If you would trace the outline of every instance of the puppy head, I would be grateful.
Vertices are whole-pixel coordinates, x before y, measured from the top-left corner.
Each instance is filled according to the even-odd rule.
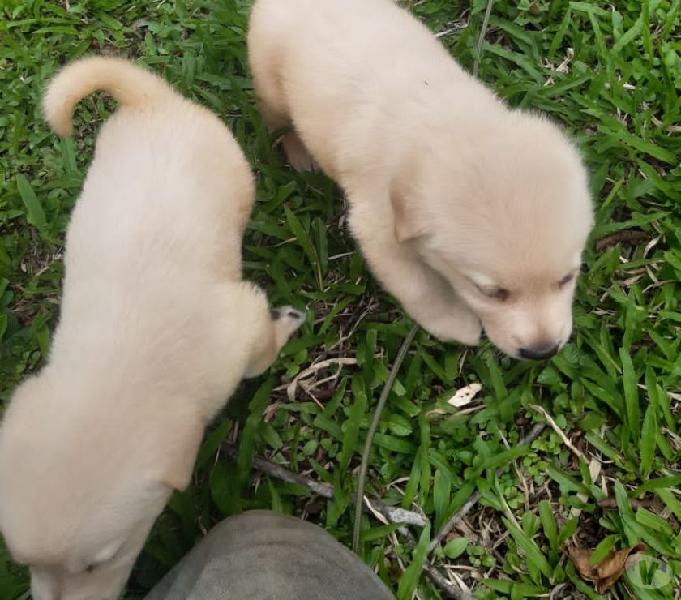
[[[186,486],[200,435],[187,429],[181,422],[169,423],[160,415],[152,422],[144,414],[131,415],[125,406],[112,404],[104,411],[92,411],[82,402],[85,390],[74,385],[67,394],[62,384],[52,385],[53,378],[42,375],[25,382],[15,393],[0,430],[0,530],[14,559],[30,568],[32,592],[34,600],[115,600],[120,594],[151,527],[173,489]],[[90,407],[99,401],[89,395]]]
[[[427,160],[421,171],[419,189],[413,190],[421,208],[415,212],[413,202],[404,203],[395,213],[397,238],[411,241],[424,261],[443,275],[481,320],[487,335],[495,345],[512,357],[542,359],[555,354],[568,340],[572,327],[572,302],[583,249],[592,225],[592,209],[586,173],[578,153],[554,125],[538,117],[514,111],[485,131],[458,132],[459,137],[471,141],[465,148],[449,154],[442,148]]]

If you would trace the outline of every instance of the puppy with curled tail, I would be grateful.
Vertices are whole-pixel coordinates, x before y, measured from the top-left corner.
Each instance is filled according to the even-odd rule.
[[[52,130],[63,138],[72,134],[72,117],[75,107],[81,99],[97,91],[104,91],[118,101],[122,108],[140,110],[178,99],[178,96],[166,81],[143,68],[137,66],[127,60],[110,57],[92,56],[67,65],[49,84],[43,102],[44,115]]]
[[[119,101],[118,110],[105,122],[98,137],[95,154],[67,230],[63,292],[60,315],[46,366],[16,389],[0,426],[0,530],[14,559],[30,567],[34,600],[112,600],[118,597],[151,526],[173,491],[187,486],[205,424],[218,412],[242,378],[256,375],[269,367],[284,343],[303,321],[303,314],[288,307],[271,312],[263,291],[241,279],[241,238],[254,201],[254,183],[248,164],[229,130],[214,114],[177,94],[165,81],[143,68],[121,59],[92,57],[68,65],[49,83],[43,107],[50,126],[62,136],[71,133],[73,108],[82,97],[101,89]]]
[[[342,187],[350,204],[349,225],[373,273],[419,324],[442,340],[477,345],[482,331],[503,351],[516,358],[547,358],[568,341],[572,325],[572,302],[581,254],[593,221],[587,174],[577,151],[557,126],[539,115],[508,108],[487,88],[461,68],[426,27],[391,0],[255,0],[248,35],[249,62],[263,117],[271,131],[289,128],[281,140],[291,166],[300,170],[318,166]]]

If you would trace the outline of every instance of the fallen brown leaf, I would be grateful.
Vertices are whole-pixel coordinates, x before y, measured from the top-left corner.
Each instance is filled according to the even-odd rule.
[[[640,508],[652,508],[655,504],[655,500],[651,498],[645,499],[631,499],[630,502],[632,509],[637,510]],[[617,503],[615,497],[610,497],[599,501],[598,504],[601,508],[612,509],[617,509]]]
[[[606,236],[600,239],[596,243],[596,249],[600,251],[615,245],[621,242],[629,243],[633,243],[645,240],[649,237],[645,232],[638,230],[622,230]]]
[[[632,547],[622,550],[612,552],[596,565],[591,565],[592,550],[573,547],[568,548],[567,553],[581,577],[585,580],[593,582],[597,593],[603,593],[610,589],[620,578],[625,570],[629,556],[642,552],[646,549],[645,544],[640,543]]]

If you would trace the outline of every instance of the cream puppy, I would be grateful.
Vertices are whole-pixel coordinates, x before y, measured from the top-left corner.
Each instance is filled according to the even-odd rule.
[[[311,168],[315,162],[342,186],[350,204],[350,225],[373,272],[416,321],[440,339],[477,344],[483,326],[489,338],[509,356],[541,359],[552,355],[570,337],[572,300],[581,254],[593,221],[586,174],[579,155],[557,127],[540,116],[508,108],[489,90],[465,72],[422,24],[390,0],[256,0],[252,13],[248,38],[250,64],[263,115],[271,131],[294,126],[281,140],[290,162],[297,169]]]
[[[0,529],[14,558],[30,567],[34,600],[111,600],[119,595],[152,524],[173,491],[186,487],[205,424],[215,415],[242,378],[259,374],[271,364],[280,348],[302,321],[302,314],[286,307],[271,315],[264,293],[241,279],[241,239],[254,199],[253,179],[247,163],[230,132],[215,115],[176,94],[161,78],[126,61],[95,57],[68,65],[50,84],[43,104],[48,122],[59,135],[69,135],[73,107],[85,94],[104,89],[120,101],[120,107],[101,129],[94,158],[68,228],[65,258],[65,276],[61,314],[47,366],[16,389],[0,429]]]

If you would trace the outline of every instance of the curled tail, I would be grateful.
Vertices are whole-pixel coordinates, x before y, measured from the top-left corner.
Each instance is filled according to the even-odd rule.
[[[122,106],[141,107],[173,97],[175,93],[165,80],[142,67],[123,59],[108,57],[95,56],[78,60],[66,66],[49,82],[43,102],[43,108],[46,119],[54,132],[63,137],[70,135],[72,130],[72,115],[76,104],[84,97],[96,91],[102,90],[114,97]]]

